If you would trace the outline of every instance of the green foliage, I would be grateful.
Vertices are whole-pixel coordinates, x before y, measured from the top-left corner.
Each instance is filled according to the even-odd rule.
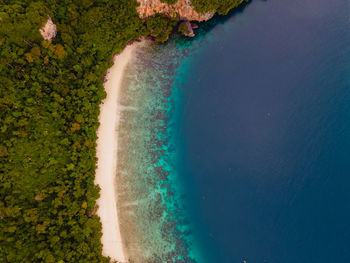
[[[28,4],[24,1],[1,1],[0,10],[0,17],[2,18],[1,25],[1,32],[6,34],[8,37],[8,41],[13,42],[20,45],[23,44],[23,40],[30,38],[34,40],[40,40],[41,38],[38,28],[40,28],[46,20],[49,13],[47,6],[42,4],[40,1],[28,1]]]
[[[183,34],[186,35],[190,34],[190,30],[189,30],[187,25],[185,24],[187,23],[181,23],[178,28],[178,31]]]
[[[155,38],[156,42],[165,42],[168,38],[173,29],[176,25],[177,24],[177,20],[172,18],[167,18],[160,14],[148,18],[146,22],[146,25],[150,35]]]
[[[235,7],[236,7],[241,4],[244,0],[196,0],[191,0],[191,3],[194,7],[199,13],[216,12],[221,15],[226,15],[229,11]],[[249,1],[247,0],[245,0],[245,1]]]
[[[169,4],[174,4],[179,0],[159,0],[162,2]]]
[[[93,1],[81,0],[74,1],[66,0],[61,1],[3,0],[0,6],[0,83],[0,168],[0,262],[108,262],[107,258],[102,257],[101,236],[101,226],[98,218],[94,212],[99,189],[94,185],[96,131],[98,124],[99,104],[105,95],[102,83],[113,54],[122,50],[128,41],[147,35],[148,30],[136,13],[136,1],[124,0],[97,0]],[[47,20],[49,13],[57,27],[59,33],[52,43],[43,40],[38,30]]]

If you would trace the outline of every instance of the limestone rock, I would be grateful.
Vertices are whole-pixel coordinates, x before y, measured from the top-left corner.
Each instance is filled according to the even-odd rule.
[[[51,41],[56,35],[57,31],[56,26],[53,22],[51,18],[52,17],[49,17],[46,23],[40,30],[40,32],[42,36],[45,40]]]
[[[214,14],[213,12],[202,14],[195,11],[191,4],[190,0],[178,0],[175,4],[171,5],[164,3],[160,2],[160,0],[137,0],[139,4],[137,8],[140,18],[144,18],[155,15],[157,13],[161,13],[167,16],[171,17],[175,17],[179,16],[180,20],[199,21],[205,21],[210,19]]]
[[[190,37],[194,37],[195,36],[191,23],[189,21],[185,21],[181,23],[179,27],[180,31],[186,36]]]

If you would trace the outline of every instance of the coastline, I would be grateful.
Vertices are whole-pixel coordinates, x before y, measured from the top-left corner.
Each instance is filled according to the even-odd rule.
[[[123,51],[114,57],[114,65],[108,71],[106,75],[106,80],[104,87],[107,95],[100,105],[100,112],[99,119],[100,125],[97,131],[97,142],[96,155],[98,159],[95,180],[95,184],[100,186],[100,196],[97,202],[98,207],[97,214],[100,218],[102,225],[102,234],[101,241],[103,248],[102,255],[120,262],[126,262],[126,253],[122,241],[118,216],[116,185],[117,152],[118,146],[117,137],[119,114],[119,100],[120,90],[125,69],[132,56],[135,45],[127,45]]]
[[[194,250],[194,238],[190,233],[190,227],[188,223],[182,200],[182,189],[177,172],[176,164],[178,159],[175,142],[176,142],[174,121],[175,107],[182,106],[177,103],[180,90],[173,86],[178,63],[182,61],[182,54],[176,43],[172,42],[165,46],[156,45],[149,41],[142,41],[137,47],[125,72],[120,92],[120,117],[118,135],[118,153],[117,174],[118,212],[124,248],[130,262],[146,263],[157,262],[202,262],[200,253]]]

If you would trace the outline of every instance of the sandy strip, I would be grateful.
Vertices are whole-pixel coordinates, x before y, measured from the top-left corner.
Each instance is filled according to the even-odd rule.
[[[111,259],[120,262],[126,262],[126,257],[123,248],[117,211],[116,180],[117,152],[117,132],[119,116],[119,96],[122,79],[125,69],[132,55],[135,45],[130,45],[125,48],[123,52],[118,55],[114,58],[115,63],[108,71],[107,76],[107,80],[104,85],[107,96],[100,106],[100,114],[99,118],[100,124],[98,131],[97,148],[98,168],[96,169],[95,184],[99,185],[101,189],[100,194],[100,198],[96,201],[99,207],[97,213],[101,220],[102,224],[102,236],[101,240],[103,247],[103,255],[111,257]]]

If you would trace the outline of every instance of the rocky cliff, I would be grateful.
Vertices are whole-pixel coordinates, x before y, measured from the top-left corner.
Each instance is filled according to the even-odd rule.
[[[171,5],[167,4],[168,3],[163,3],[159,0],[137,0],[139,4],[137,8],[138,13],[141,18],[145,18],[153,15],[157,13],[161,13],[165,15],[170,17],[174,17],[179,16],[180,20],[201,21],[205,21],[211,18],[215,13],[209,13],[201,14],[195,11],[191,4],[190,0],[178,0],[175,4]]]
[[[40,30],[40,32],[43,38],[46,40],[50,41],[56,36],[57,32],[56,26],[53,22],[51,18],[52,17],[49,17],[46,23]]]

